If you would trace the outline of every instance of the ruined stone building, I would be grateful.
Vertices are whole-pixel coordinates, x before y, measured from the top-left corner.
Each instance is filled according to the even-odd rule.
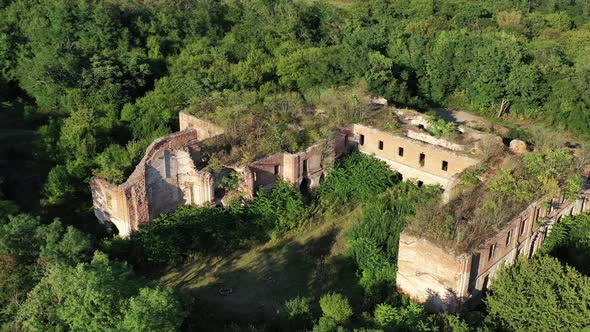
[[[423,238],[419,238],[405,232],[401,234],[399,245],[397,284],[398,288],[419,302],[426,303],[432,310],[459,311],[464,305],[475,304],[480,299],[501,267],[511,264],[519,257],[531,257],[542,244],[553,225],[566,215],[575,215],[589,210],[590,189],[586,188],[575,201],[565,201],[563,196],[551,199],[549,210],[543,205],[548,200],[540,200],[531,204],[493,237],[489,238],[472,253],[455,254],[447,249]]]
[[[354,124],[336,129],[332,138],[315,144],[297,153],[279,152],[245,165],[232,164],[216,169],[209,168],[203,154],[205,144],[224,135],[224,129],[212,123],[183,112],[179,113],[180,131],[157,139],[149,147],[134,171],[123,184],[115,185],[97,177],[92,178],[91,185],[95,215],[105,224],[115,226],[120,236],[125,237],[163,213],[171,212],[180,205],[222,205],[230,198],[252,199],[258,189],[270,188],[280,178],[305,191],[315,188],[338,157],[353,150],[372,155],[386,163],[405,180],[411,180],[419,184],[438,184],[444,189],[443,201],[448,201],[465,170],[482,163],[490,146],[503,145],[501,137],[475,129],[468,124],[457,126],[457,137],[451,140],[436,137],[428,132],[428,116],[409,110],[395,110],[396,126],[386,126],[372,123]],[[551,226],[564,215],[580,213],[589,209],[586,190],[577,201],[569,202],[561,198],[552,199],[549,211],[541,208],[542,201],[534,202],[474,252],[458,254],[425,239],[403,232],[400,240],[397,279],[398,289],[416,300],[427,304],[434,310],[458,310],[466,301],[478,299],[501,266],[513,262],[518,256],[530,256],[541,245]],[[238,184],[235,188],[225,188],[222,184],[230,174],[237,174]],[[514,152],[523,152],[523,143],[516,140],[509,145]],[[538,218],[549,220],[539,227]]]
[[[449,195],[463,170],[478,163],[481,159],[481,143],[493,136],[462,127],[467,144],[457,144],[429,135],[423,128],[428,125],[425,115],[409,110],[397,110],[397,114],[403,126],[391,131],[380,130],[366,125],[356,124],[335,130],[333,138],[313,145],[298,153],[279,152],[246,165],[224,165],[222,170],[209,171],[202,155],[204,144],[224,134],[225,129],[184,112],[179,113],[180,131],[160,138],[151,144],[134,171],[122,185],[115,185],[97,177],[92,177],[91,184],[95,213],[99,220],[109,225],[114,225],[121,236],[126,237],[139,228],[161,214],[170,212],[180,205],[191,204],[196,205],[223,204],[229,194],[219,187],[223,179],[233,172],[237,173],[240,181],[236,194],[247,199],[252,198],[258,189],[271,187],[276,180],[281,178],[304,191],[317,187],[325,173],[338,156],[355,149],[383,160],[405,179],[412,179],[421,184],[437,184],[445,189],[445,196]]]

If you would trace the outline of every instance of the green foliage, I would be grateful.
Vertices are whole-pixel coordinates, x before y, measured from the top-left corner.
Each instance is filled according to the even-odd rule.
[[[554,256],[563,260],[577,269],[586,275],[590,275],[590,215],[586,214],[582,214],[574,216],[569,216],[562,218],[559,222],[552,226],[549,234],[545,240],[543,246],[540,251]]]
[[[142,157],[148,142],[145,140],[141,141],[132,141],[127,144],[126,148],[116,144],[111,144],[102,152],[96,156],[95,162],[97,167],[94,171],[96,175],[112,183],[119,184],[125,181],[127,176]]]
[[[494,178],[490,181],[490,188],[495,191],[505,196],[513,196],[516,201],[521,202],[530,202],[545,195],[553,196],[557,196],[561,186],[565,186],[570,197],[575,194],[581,189],[582,181],[574,178],[580,176],[575,168],[574,157],[568,149],[554,149],[549,150],[544,153],[538,152],[528,152],[524,154],[521,167],[512,170],[504,169]]]
[[[221,180],[219,185],[220,187],[221,188],[227,192],[232,191],[238,189],[240,181],[240,178],[238,173],[234,171],[232,172],[231,172],[225,177]]]
[[[349,303],[347,298],[342,295],[338,293],[332,293],[324,295],[320,299],[320,305],[323,315],[328,318],[333,320],[335,323],[340,324],[346,323],[351,317],[353,313],[352,308]]]
[[[74,267],[56,264],[32,291],[18,313],[18,321],[26,330],[44,330],[48,329],[90,331],[112,330],[118,327],[129,330],[158,331],[162,329],[166,331],[176,330],[185,315],[178,301],[170,290],[152,289],[142,289],[134,278],[130,267],[123,263],[110,262],[104,254],[97,252],[90,263],[81,263]]]
[[[303,328],[312,318],[311,303],[311,299],[306,297],[298,296],[285,302],[285,315],[290,324],[290,328],[294,330],[298,330]]]
[[[439,188],[430,186],[424,186],[420,188],[411,183],[402,182],[367,203],[360,223],[354,225],[347,235],[347,243],[349,255],[354,259],[361,273],[361,285],[365,291],[365,300],[369,305],[381,302],[388,298],[395,287],[395,282],[399,239],[401,231],[405,228],[408,217],[414,214],[416,206],[439,195]]]
[[[262,191],[259,192],[253,202],[249,205],[247,210],[250,219],[263,230],[267,233],[269,238],[274,239],[281,237],[288,231],[298,226],[301,221],[305,220],[307,212],[302,195],[298,190],[288,183],[284,181],[278,181],[269,193]]]
[[[11,320],[29,292],[41,278],[45,270],[57,265],[73,265],[88,259],[92,246],[87,236],[70,226],[66,230],[58,220],[48,225],[41,224],[39,219],[23,214],[9,216],[6,221],[0,219],[0,309],[0,324]]]
[[[330,171],[327,175],[322,185],[317,191],[319,204],[322,208],[330,210],[336,210],[350,204],[366,201],[371,197],[384,191],[398,182],[399,180],[398,176],[389,169],[385,163],[374,158],[360,153],[354,153],[339,161]]]
[[[240,216],[233,213],[229,210],[213,207],[207,207],[199,208],[191,206],[181,206],[171,214],[161,216],[153,220],[151,224],[142,228],[132,236],[132,242],[142,250],[141,259],[153,264],[164,264],[173,262],[185,257],[205,252],[209,253],[220,250],[225,250],[237,246],[244,234],[239,234],[242,228]]]
[[[428,317],[424,308],[419,304],[412,302],[408,306],[400,307],[394,307],[385,303],[377,305],[375,309],[374,318],[377,325],[387,331],[413,331],[420,332],[435,331],[432,323]]]
[[[322,317],[321,317],[316,325],[314,325],[313,332],[342,332],[346,331],[343,327],[338,324],[335,320],[329,317],[324,316]]]
[[[166,331],[171,332],[179,330],[181,324],[186,316],[184,309],[173,290],[169,288],[143,288],[139,290],[139,294],[129,299],[122,310],[123,319],[118,325],[120,330],[125,331]]]
[[[457,130],[456,125],[452,122],[448,122],[441,118],[431,117],[430,116],[428,120],[428,124],[427,131],[433,135],[437,137],[452,138],[456,135]]]
[[[491,316],[504,322],[507,328],[514,331],[528,331],[532,326],[537,331],[556,331],[561,330],[578,331],[582,330],[590,324],[588,303],[590,303],[590,279],[577,272],[574,268],[562,265],[557,259],[544,255],[538,255],[530,259],[520,259],[510,268],[501,270],[492,284],[486,302]]]

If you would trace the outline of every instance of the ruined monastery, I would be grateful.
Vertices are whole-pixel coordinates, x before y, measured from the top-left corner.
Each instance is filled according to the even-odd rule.
[[[95,214],[101,222],[115,227],[121,237],[126,237],[163,213],[171,212],[180,205],[223,205],[231,198],[252,199],[259,189],[269,188],[280,178],[305,191],[316,188],[339,156],[356,150],[371,155],[383,161],[404,179],[414,181],[418,184],[439,184],[443,190],[443,202],[450,199],[464,171],[481,163],[489,146],[505,144],[500,136],[479,130],[474,123],[461,123],[457,128],[459,135],[458,139],[449,140],[431,135],[427,129],[430,124],[426,115],[410,110],[394,109],[395,114],[401,125],[390,131],[375,125],[358,123],[335,129],[332,137],[296,153],[279,152],[247,164],[227,164],[212,170],[204,157],[204,148],[224,135],[225,129],[209,121],[205,121],[185,112],[179,114],[179,131],[155,140],[148,148],[142,160],[124,183],[116,185],[97,177],[92,178],[91,185]],[[550,197],[550,209],[540,208],[546,199],[532,203],[502,229],[471,253],[456,253],[449,249],[404,231],[400,237],[397,279],[397,285],[400,291],[436,310],[458,311],[466,304],[478,301],[501,266],[512,263],[518,256],[531,256],[543,242],[552,225],[564,215],[577,214],[588,209],[588,191],[584,190],[574,202],[560,197]],[[507,153],[522,153],[527,149],[523,141],[507,142]],[[235,186],[225,186],[231,176],[238,182]],[[544,218],[549,221],[539,226],[538,218]]]

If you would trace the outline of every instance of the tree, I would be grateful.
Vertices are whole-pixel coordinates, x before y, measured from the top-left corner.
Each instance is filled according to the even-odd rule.
[[[556,259],[546,255],[538,255],[530,259],[520,259],[512,267],[501,270],[492,284],[486,302],[491,316],[503,321],[509,329],[516,331],[529,331],[533,329],[537,331],[579,331],[590,325],[590,278],[583,276],[570,266],[563,265]]]
[[[122,331],[169,332],[178,330],[186,314],[182,306],[173,290],[169,288],[142,288],[137,296],[131,298],[123,306],[123,319],[118,326]]]
[[[185,315],[180,304],[171,291],[163,289],[140,289],[140,284],[127,264],[118,262],[110,262],[105,254],[96,251],[91,263],[81,263],[76,266],[55,265],[50,268],[47,274],[31,292],[19,310],[17,320],[26,330],[55,330],[100,331],[114,330],[118,327],[132,331],[170,331],[178,327]]]
[[[342,295],[338,293],[330,293],[325,295],[320,298],[320,306],[323,313],[324,317],[331,319],[338,324],[347,323],[353,313],[352,308],[349,303],[347,298]]]

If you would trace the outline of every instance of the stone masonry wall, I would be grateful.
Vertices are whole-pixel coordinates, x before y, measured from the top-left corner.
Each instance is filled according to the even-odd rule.
[[[147,149],[143,158],[125,183],[117,186],[95,177],[91,180],[91,189],[95,213],[99,219],[104,222],[108,221],[114,224],[122,237],[127,237],[142,224],[148,223],[160,214],[187,202],[187,193],[191,192],[189,197],[191,201],[202,202],[210,200],[212,189],[211,181],[207,181],[207,174],[198,174],[190,157],[191,149],[198,149],[198,131],[190,128],[183,131],[171,134],[155,140]]]
[[[225,131],[223,128],[212,123],[198,118],[185,112],[180,111],[179,114],[179,123],[180,131],[190,128],[197,130],[199,140],[204,140],[216,136],[223,134]]]
[[[426,304],[434,311],[444,310],[451,311],[460,310],[464,303],[474,304],[479,301],[500,268],[507,264],[511,264],[519,257],[531,257],[542,244],[554,224],[565,215],[577,214],[590,210],[589,202],[590,190],[586,189],[574,202],[563,201],[563,197],[551,200],[551,210],[547,211],[543,203],[547,200],[541,200],[533,203],[493,237],[489,239],[473,254],[462,254],[456,255],[425,239],[419,239],[407,233],[402,233],[399,244],[397,283],[398,289],[416,300]],[[541,219],[546,221],[540,226]]]
[[[466,285],[469,274],[469,258],[466,254],[457,256],[423,238],[419,238],[402,232],[399,243],[398,268],[396,282],[399,289],[418,302],[425,303],[428,308],[434,311],[456,311],[461,302],[455,290],[461,289]]]

